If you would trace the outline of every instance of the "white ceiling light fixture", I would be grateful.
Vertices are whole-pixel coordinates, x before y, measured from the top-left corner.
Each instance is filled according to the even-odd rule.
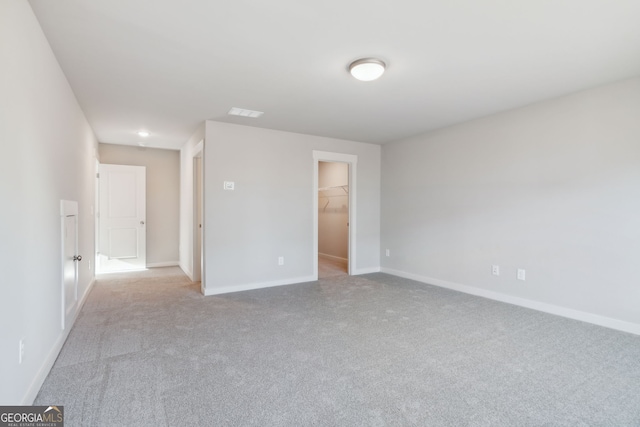
[[[141,137],[147,137],[151,134],[147,131],[141,130],[142,131],[138,131],[137,134]]]
[[[264,112],[245,109],[234,107],[229,110],[228,115],[232,115],[251,118],[256,118],[261,117],[264,113]]]
[[[349,71],[354,78],[363,81],[372,81],[381,77],[385,70],[386,64],[381,60],[374,58],[362,58],[364,59],[359,59],[353,62],[349,65]]]

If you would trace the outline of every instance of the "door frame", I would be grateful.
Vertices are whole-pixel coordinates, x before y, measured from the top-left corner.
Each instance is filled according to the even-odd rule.
[[[96,251],[98,259],[96,273],[98,274],[144,270],[147,268],[146,243],[147,238],[146,191],[146,166],[100,163],[98,173],[98,194],[99,200],[98,205],[96,226],[98,231],[98,244]],[[136,201],[142,201],[136,207],[136,211],[137,215],[136,220],[136,238],[137,252],[136,263],[132,265],[122,266],[118,268],[111,266],[104,266],[104,257],[108,257],[111,261],[111,250],[106,255],[102,250],[106,244],[110,246],[110,240],[105,238],[104,232],[106,212],[108,211],[108,204],[102,203],[106,200],[109,200],[109,193],[103,193],[104,186],[109,184],[106,169],[125,170],[135,173],[137,177],[136,182]],[[131,258],[121,258],[124,259],[133,259]]]
[[[100,259],[99,255],[100,241],[100,220],[99,216],[100,208],[100,186],[99,173],[101,164],[96,157],[95,164],[95,177],[94,186],[95,194],[94,205],[91,211],[94,221],[94,237],[95,241],[93,251],[93,262],[94,274],[98,274],[100,271]]]
[[[357,228],[356,220],[357,194],[357,155],[313,150],[313,221],[313,274],[314,280],[318,280],[318,216],[319,162],[335,162],[346,163],[349,168],[348,174],[349,194],[349,209],[348,220],[349,224],[348,235],[348,274],[351,275],[355,273],[356,269],[356,252],[357,246],[356,242]]]
[[[194,147],[191,161],[193,166],[192,177],[192,252],[192,281],[200,281],[201,285],[201,292],[205,294],[205,253],[204,236],[205,228],[204,205],[204,188],[205,184],[204,173],[204,140],[202,140]],[[196,168],[196,159],[200,159],[200,167]],[[200,186],[198,186],[198,178],[200,178]],[[200,177],[196,176],[199,172]],[[202,225],[201,229],[198,224]]]

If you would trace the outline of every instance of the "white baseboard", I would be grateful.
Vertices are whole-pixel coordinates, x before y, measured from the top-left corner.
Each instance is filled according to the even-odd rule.
[[[633,334],[640,335],[640,324],[625,321],[559,306],[500,293],[470,286],[414,274],[383,267],[381,271],[385,273],[449,289],[494,300],[528,308],[560,316],[593,324]]]
[[[180,265],[179,261],[168,261],[170,262],[165,262],[147,263],[145,267],[150,268],[167,267],[178,266]]]
[[[353,274],[351,275],[361,275],[365,274],[376,273],[381,271],[381,267],[371,267],[369,268],[365,268],[355,269],[355,271],[351,273]]]
[[[178,265],[189,278],[192,282],[193,280],[193,274],[191,270],[185,265],[181,263],[178,264]]]
[[[21,405],[28,406],[32,405],[45,380],[54,364],[68,336],[84,305],[89,294],[95,283],[95,276],[90,282],[84,294],[79,302],[78,308],[71,322],[62,332],[54,344],[28,389],[26,394],[22,400]]]
[[[205,296],[217,295],[221,294],[244,291],[272,287],[304,283],[317,280],[312,276],[304,276],[295,278],[264,282],[254,283],[239,285],[222,287],[218,287],[211,289],[205,289]]]
[[[328,254],[322,253],[318,253],[319,256],[322,257],[336,260],[344,262],[348,262],[348,259],[346,258],[336,256]]]

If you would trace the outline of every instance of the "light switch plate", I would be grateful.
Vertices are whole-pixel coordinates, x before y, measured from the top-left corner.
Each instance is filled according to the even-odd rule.
[[[235,183],[231,181],[224,181],[224,185],[223,186],[224,190],[228,190],[233,191],[235,186]]]

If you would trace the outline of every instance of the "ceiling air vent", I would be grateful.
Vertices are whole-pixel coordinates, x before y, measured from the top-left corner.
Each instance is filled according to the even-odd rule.
[[[257,118],[263,115],[265,113],[263,112],[234,107],[229,110],[228,115],[233,115],[237,116],[253,118]]]

